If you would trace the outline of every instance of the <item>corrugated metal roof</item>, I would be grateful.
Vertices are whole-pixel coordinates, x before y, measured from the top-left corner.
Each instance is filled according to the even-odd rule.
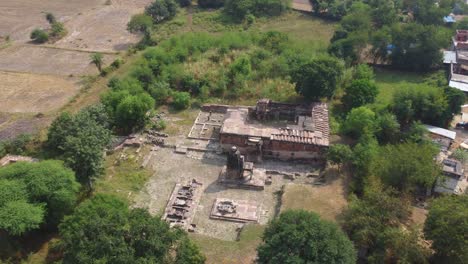
[[[435,134],[449,138],[453,140],[456,138],[456,132],[442,128],[429,125],[425,125],[425,126],[429,132]]]
[[[468,83],[461,82],[452,80],[449,83],[449,85],[450,87],[458,89],[464,92],[468,92]]]

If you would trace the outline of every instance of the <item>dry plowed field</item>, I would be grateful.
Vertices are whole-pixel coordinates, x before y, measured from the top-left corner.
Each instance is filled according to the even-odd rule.
[[[80,76],[97,74],[96,66],[90,64],[90,53],[95,52],[105,52],[104,61],[106,65],[117,57],[117,52],[127,49],[130,45],[137,42],[139,37],[126,32],[126,25],[132,15],[141,12],[151,0],[0,0],[0,39],[9,36],[11,41],[7,48],[0,48],[0,114],[9,121],[0,125],[0,139],[10,138],[24,132],[30,133],[43,122],[49,122],[50,118],[32,119],[34,113],[46,113],[53,117],[53,112],[59,109],[71,99],[81,88],[78,81]],[[34,28],[49,28],[45,16],[49,12],[53,13],[57,20],[63,22],[68,32],[67,36],[55,43],[37,45],[29,43],[29,35]],[[27,122],[39,124],[30,127]]]
[[[76,79],[49,75],[5,72],[0,72],[0,103],[0,112],[21,113],[29,113],[46,112],[55,110],[66,103],[69,97],[73,96],[77,91]]]
[[[73,51],[29,45],[13,45],[13,46],[0,50],[0,70],[5,71],[32,73],[60,75],[76,75],[97,74],[98,72],[96,67],[90,64],[90,52]],[[104,61],[107,62],[111,61],[114,55],[104,55]]]

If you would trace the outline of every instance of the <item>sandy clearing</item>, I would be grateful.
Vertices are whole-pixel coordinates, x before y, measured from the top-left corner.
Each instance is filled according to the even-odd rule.
[[[47,75],[43,75],[23,73],[0,72],[0,103],[0,112],[14,113],[41,112],[46,112],[58,109],[66,103],[79,89],[76,83],[76,78],[65,78]]]
[[[86,50],[99,51],[119,51],[127,49],[130,45],[138,42],[140,36],[130,33],[126,30],[126,26],[132,15],[138,13],[143,12],[145,6],[152,1],[149,0],[143,0],[126,3],[113,2],[111,5],[89,11],[66,22],[65,25],[69,33],[66,37],[54,44],[58,47]]]
[[[44,17],[46,12],[52,12],[59,20],[64,21],[68,20],[80,13],[84,13],[88,10],[102,6],[104,6],[105,0],[0,0],[0,35],[5,36],[10,35],[11,39],[15,41],[24,42],[29,41],[29,34],[34,28],[47,26],[47,22]]]
[[[30,45],[17,45],[0,50],[0,70],[7,71],[46,74],[59,75],[63,75],[67,76],[71,74],[76,75],[97,74],[98,72],[95,66],[90,64],[90,53],[86,52],[73,51]],[[104,59],[107,64],[115,58],[115,55],[105,55]]]

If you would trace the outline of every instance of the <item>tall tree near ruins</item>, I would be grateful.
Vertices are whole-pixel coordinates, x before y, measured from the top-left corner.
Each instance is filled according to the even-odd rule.
[[[271,222],[266,229],[263,236],[263,243],[258,248],[258,263],[340,263],[347,264],[356,263],[356,252],[352,243],[339,228],[336,224],[321,219],[317,214],[301,210],[296,211],[290,210],[282,213],[279,217]]]

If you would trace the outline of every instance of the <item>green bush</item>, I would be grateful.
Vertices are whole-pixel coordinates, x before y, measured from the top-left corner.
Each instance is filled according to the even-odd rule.
[[[118,58],[116,59],[112,62],[110,66],[115,69],[121,68],[120,67],[124,62],[125,61],[121,58]]]
[[[291,8],[291,0],[225,0],[225,12],[230,15],[240,20],[244,19],[247,15],[252,14],[256,16],[276,16],[280,15]]]
[[[67,34],[67,30],[65,28],[63,23],[59,22],[54,22],[51,27],[51,31],[50,35],[57,38],[61,38],[65,36]]]
[[[175,1],[173,0],[155,0],[155,1],[150,4],[150,5],[146,7],[145,12],[148,15],[152,17],[154,23],[160,23],[160,22],[172,19],[176,14],[177,10],[177,5]]]
[[[32,31],[30,37],[35,43],[37,43],[41,44],[46,42],[49,40],[49,36],[47,32],[41,29],[36,29]]]
[[[180,110],[187,109],[190,105],[190,94],[187,92],[174,92],[172,96],[172,105],[175,109]]]

